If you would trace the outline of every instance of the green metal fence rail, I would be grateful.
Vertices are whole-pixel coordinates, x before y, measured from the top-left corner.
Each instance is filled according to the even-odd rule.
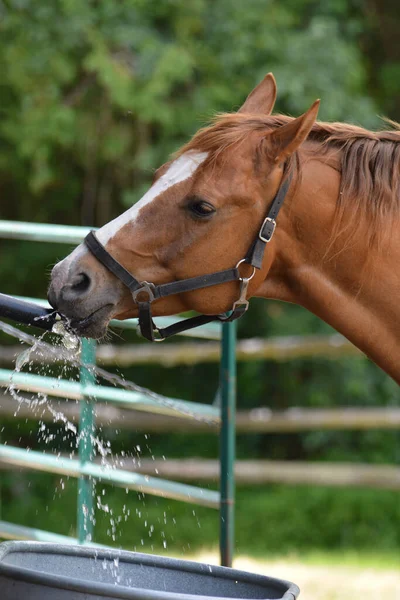
[[[102,481],[133,490],[220,509],[220,542],[221,564],[228,567],[232,565],[234,530],[234,477],[235,443],[236,367],[235,358],[236,331],[234,323],[220,324],[210,324],[183,334],[193,337],[222,340],[220,383],[220,408],[207,404],[199,404],[177,399],[168,399],[165,405],[142,393],[98,385],[92,371],[83,365],[81,369],[79,382],[75,382],[49,377],[0,369],[0,387],[8,387],[11,379],[16,389],[80,401],[79,442],[79,459],[68,459],[0,444],[0,459],[8,464],[27,467],[33,470],[67,475],[79,478],[77,505],[77,539],[48,532],[0,521],[0,537],[33,540],[91,544],[93,539],[93,494],[95,482]],[[220,449],[221,483],[219,492],[117,469],[107,469],[94,463],[93,434],[95,430],[95,402],[110,402],[132,409],[169,415],[176,415],[176,410],[181,410],[181,416],[221,422]],[[26,223],[0,220],[0,238],[71,244],[79,244],[90,230],[85,227]],[[82,343],[82,363],[89,366],[95,364],[96,341],[84,339]],[[136,329],[137,319],[130,319],[124,322],[112,321],[112,325],[126,329]],[[162,317],[157,320],[164,327],[180,320],[180,317]],[[45,300],[28,299],[47,306]]]

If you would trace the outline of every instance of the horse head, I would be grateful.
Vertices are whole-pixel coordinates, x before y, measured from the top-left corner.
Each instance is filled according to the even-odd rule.
[[[158,285],[200,276],[235,267],[246,255],[262,224],[269,207],[290,169],[291,159],[312,128],[318,111],[318,101],[302,116],[278,127],[272,127],[266,116],[270,115],[276,98],[276,83],[271,73],[250,94],[238,112],[218,116],[211,125],[200,130],[175,156],[156,171],[153,183],[141,200],[117,218],[100,228],[96,233],[97,240],[113,258],[138,280]],[[128,288],[90,252],[86,244],[82,244],[53,268],[48,296],[50,303],[70,320],[73,327],[79,334],[89,337],[102,337],[111,318],[123,319],[138,316],[138,306]],[[192,310],[208,315],[222,313],[231,309],[239,294],[238,281],[231,281],[203,289],[197,289],[158,298],[153,307],[154,316],[169,315]],[[270,243],[265,257],[249,283],[246,296],[253,297],[267,276],[276,254],[277,235]],[[241,274],[246,277],[251,268],[243,263]]]

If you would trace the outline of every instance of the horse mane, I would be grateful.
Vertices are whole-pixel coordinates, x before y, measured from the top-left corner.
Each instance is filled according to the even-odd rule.
[[[302,149],[310,149],[310,141],[313,158],[325,160],[326,155],[334,153],[337,168],[341,176],[340,191],[337,202],[335,237],[345,230],[351,234],[356,232],[362,218],[367,220],[370,244],[381,239],[385,224],[395,221],[399,217],[400,205],[400,124],[390,120],[386,120],[391,129],[380,131],[370,131],[361,127],[344,123],[315,122],[311,131]],[[189,142],[180,150],[179,154],[192,150],[209,152],[211,161],[228,149],[241,143],[253,132],[260,132],[278,128],[292,121],[293,117],[282,115],[253,115],[241,113],[216,114],[211,124],[199,130]],[[288,166],[291,170],[295,164],[300,169],[299,151]]]

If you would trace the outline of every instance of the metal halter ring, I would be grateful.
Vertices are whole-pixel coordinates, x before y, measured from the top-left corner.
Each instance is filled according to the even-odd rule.
[[[244,281],[246,280],[248,282],[253,278],[256,272],[256,268],[255,267],[251,265],[253,270],[251,275],[248,277],[240,277],[239,281]],[[236,268],[237,270],[242,263],[246,263],[246,259],[242,259],[237,263]]]
[[[161,342],[165,341],[165,338],[161,336],[161,334],[159,328],[157,328],[157,327],[153,330],[154,334],[158,334],[161,337],[155,337],[153,338],[153,342]]]
[[[155,342],[161,342],[165,341],[166,338],[162,337],[158,328],[156,326],[153,330],[153,339],[150,341]],[[139,321],[136,326],[136,332],[138,336],[143,337],[142,334],[140,326],[140,325]],[[159,335],[161,337],[155,337],[155,335]]]

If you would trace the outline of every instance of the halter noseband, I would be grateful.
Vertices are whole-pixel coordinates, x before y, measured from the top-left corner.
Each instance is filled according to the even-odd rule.
[[[173,335],[213,321],[229,322],[238,319],[247,311],[249,303],[246,296],[249,283],[253,277],[256,270],[261,268],[266,246],[272,238],[275,231],[277,216],[289,189],[291,176],[284,180],[272,202],[258,233],[245,258],[239,261],[235,267],[214,273],[158,285],[144,281],[140,282],[115,259],[111,255],[100,242],[92,230],[85,238],[84,243],[92,254],[131,291],[133,300],[138,305],[140,334],[150,341],[161,341]],[[238,300],[233,304],[231,315],[201,315],[184,320],[162,329],[158,328],[153,320],[151,310],[151,303],[160,298],[205,288],[237,280],[240,284],[240,291]],[[252,274],[248,277],[241,277],[239,267],[243,262],[253,267]],[[159,338],[155,337],[154,332],[158,332]]]

